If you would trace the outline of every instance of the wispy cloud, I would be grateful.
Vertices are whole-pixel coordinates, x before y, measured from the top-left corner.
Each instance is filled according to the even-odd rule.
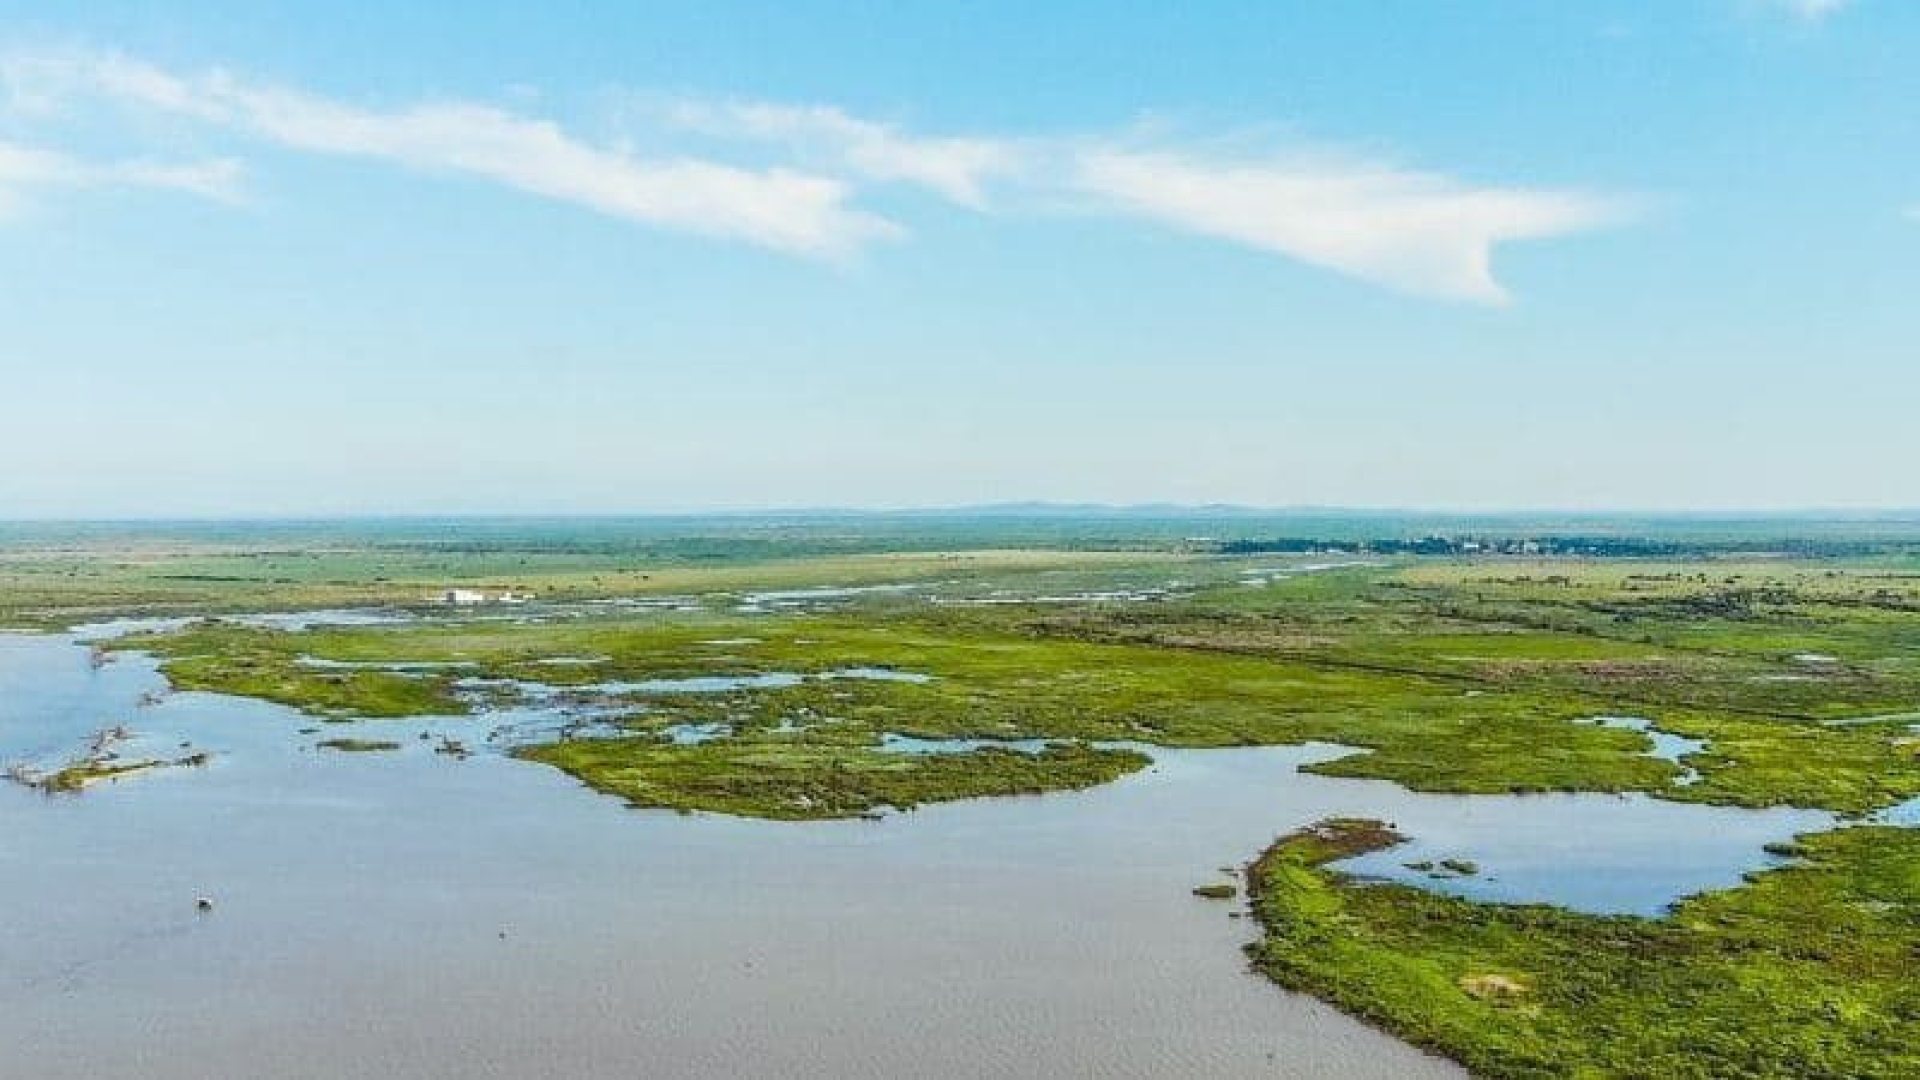
[[[1190,232],[1225,239],[1409,292],[1475,302],[1502,303],[1510,297],[1492,275],[1492,251],[1504,241],[1546,238],[1598,227],[1626,217],[1625,202],[1572,192],[1477,186],[1350,155],[1319,153],[1232,159],[1174,147],[1143,149],[1103,140],[917,136],[824,106],[679,100],[657,109],[673,126],[726,137],[785,142],[812,161],[833,158],[855,176],[915,183],[971,209],[989,208],[989,186],[998,183],[1017,198],[1146,218]]]
[[[645,99],[636,140],[657,149],[652,156],[578,138],[552,122],[493,105],[451,100],[381,109],[213,71],[184,75],[117,54],[72,52],[0,59],[0,90],[14,113],[58,112],[63,102],[83,98],[216,129],[290,150],[376,159],[419,170],[467,174],[624,220],[726,237],[794,253],[835,256],[905,232],[897,223],[855,202],[876,186],[911,185],[973,211],[1103,212],[1248,246],[1402,291],[1462,301],[1499,304],[1509,298],[1492,269],[1493,253],[1504,243],[1560,236],[1613,223],[1626,214],[1622,201],[1579,192],[1474,183],[1365,156],[1319,152],[1225,155],[1161,133],[1151,141],[1111,136],[924,135],[827,106],[702,99]],[[210,173],[152,171],[148,184],[214,191],[220,178]],[[715,157],[666,152],[691,140]],[[129,182],[141,182],[138,167],[124,166]]]
[[[59,151],[0,141],[0,216],[15,212],[36,190],[138,188],[172,190],[223,201],[238,199],[241,165],[234,159],[176,162],[140,158],[102,162],[87,161]]]
[[[1280,254],[1403,290],[1460,300],[1500,303],[1509,296],[1492,274],[1491,255],[1497,243],[1543,238],[1589,229],[1620,219],[1625,209],[1612,201],[1575,193],[1472,186],[1441,176],[1333,156],[1233,160],[1198,157],[1171,151],[1107,148],[1080,153],[1076,183],[1117,207],[1182,228]]]
[[[1009,140],[971,137],[924,137],[907,134],[897,127],[858,118],[829,106],[798,106],[761,102],[717,102],[685,100],[671,103],[664,113],[674,126],[721,137],[780,142],[800,152],[832,160],[855,175],[878,181],[898,181],[919,185],[963,206],[981,210],[986,204],[985,184],[990,180],[1016,171],[1022,160],[1021,148]]]
[[[122,103],[234,128],[296,151],[385,159],[418,169],[466,173],[627,220],[741,239],[772,248],[808,254],[839,255],[900,231],[891,222],[848,206],[848,187],[836,179],[786,168],[752,169],[685,157],[644,158],[574,138],[549,121],[527,118],[493,106],[456,102],[418,105],[390,111],[362,108],[293,89],[247,83],[219,71],[184,77],[119,56],[70,55],[55,61],[13,65],[10,82],[25,82],[42,94],[83,90]]]

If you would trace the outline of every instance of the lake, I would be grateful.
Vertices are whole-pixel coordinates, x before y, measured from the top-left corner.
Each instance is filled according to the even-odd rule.
[[[214,752],[212,765],[144,774],[61,798],[0,784],[0,1032],[9,1074],[35,1077],[819,1075],[844,1076],[1457,1076],[1458,1070],[1248,972],[1240,950],[1254,931],[1235,903],[1197,900],[1188,891],[1249,860],[1278,834],[1331,814],[1391,819],[1415,842],[1356,862],[1354,869],[1481,897],[1650,913],[1684,892],[1726,885],[1768,861],[1760,846],[1830,821],[1819,812],[1729,810],[1606,795],[1431,797],[1383,783],[1301,775],[1298,765],[1346,752],[1331,746],[1156,752],[1151,769],[1090,791],[935,806],[874,821],[784,823],[630,810],[551,769],[484,751],[464,760],[438,753],[418,733],[452,734],[480,750],[495,716],[327,725],[273,704],[192,692],[138,704],[165,684],[148,659],[126,654],[97,669],[71,636],[0,634],[0,762],[60,760],[99,728],[123,722],[136,732],[129,756]],[[313,750],[315,740],[344,733],[401,741],[401,752],[346,754]],[[1436,881],[1402,863],[1452,857],[1478,862],[1480,874]]]

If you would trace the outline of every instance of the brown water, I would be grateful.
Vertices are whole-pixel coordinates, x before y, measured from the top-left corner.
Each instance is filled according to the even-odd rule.
[[[1457,1070],[1245,971],[1249,924],[1187,891],[1254,854],[1278,833],[1328,814],[1377,814],[1486,867],[1486,880],[1459,887],[1603,907],[1644,908],[1761,863],[1760,844],[1818,824],[1818,815],[1758,814],[1596,796],[1462,798],[1413,795],[1387,784],[1301,776],[1295,765],[1340,752],[1329,746],[1161,753],[1152,770],[1089,792],[938,806],[880,821],[785,824],[628,810],[554,771],[486,753],[456,762],[411,737],[425,728],[482,736],[489,719],[368,723],[355,732],[404,739],[400,754],[314,753],[307,719],[269,704],[187,693],[145,709],[133,702],[161,679],[137,656],[91,670],[83,649],[61,638],[0,635],[0,761],[57,754],[103,724],[127,720],[155,750],[187,741],[220,754],[211,768],[150,774],[61,799],[0,785],[0,1075],[9,1077],[1052,1076],[1440,1076]]]

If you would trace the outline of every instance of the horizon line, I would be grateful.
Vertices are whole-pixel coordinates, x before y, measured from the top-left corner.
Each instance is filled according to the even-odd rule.
[[[718,507],[678,509],[537,511],[533,512],[474,510],[439,512],[350,511],[68,515],[0,516],[0,525],[244,524],[352,522],[609,521],[654,519],[838,517],[899,517],[963,515],[1064,517],[1105,515],[1236,516],[1309,516],[1314,515],[1478,517],[1683,518],[1786,519],[1920,519],[1920,506],[1694,507],[1690,508],[1513,506],[1490,507],[1300,504],[1269,506],[1235,503],[1105,502],[1057,502],[1041,500],[990,503],[893,506]]]

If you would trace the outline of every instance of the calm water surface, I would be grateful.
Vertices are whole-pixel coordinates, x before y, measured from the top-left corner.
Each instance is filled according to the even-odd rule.
[[[1414,795],[1387,784],[1302,776],[1295,766],[1343,752],[1329,746],[1159,753],[1153,769],[1090,792],[945,805],[872,822],[782,824],[629,810],[553,771],[485,752],[463,761],[436,754],[417,732],[453,733],[478,747],[498,718],[374,722],[325,731],[401,739],[399,754],[316,753],[311,719],[269,704],[189,692],[140,708],[141,694],[164,686],[150,661],[126,655],[99,669],[66,637],[0,634],[0,761],[59,761],[97,728],[124,721],[140,735],[129,754],[177,756],[182,741],[218,754],[212,767],[145,775],[59,799],[0,784],[0,1074],[25,1077],[384,1076],[1444,1076],[1458,1071],[1247,972],[1240,952],[1251,926],[1187,891],[1251,857],[1278,833],[1330,814],[1382,815],[1417,837],[1414,845],[1362,861],[1361,869],[1494,899],[1546,899],[1596,910],[1654,911],[1681,892],[1728,884],[1764,860],[1759,845],[1823,823],[1824,814],[1741,812],[1602,796],[1444,797]],[[1400,865],[1427,856],[1475,859],[1482,875],[1434,883]]]

